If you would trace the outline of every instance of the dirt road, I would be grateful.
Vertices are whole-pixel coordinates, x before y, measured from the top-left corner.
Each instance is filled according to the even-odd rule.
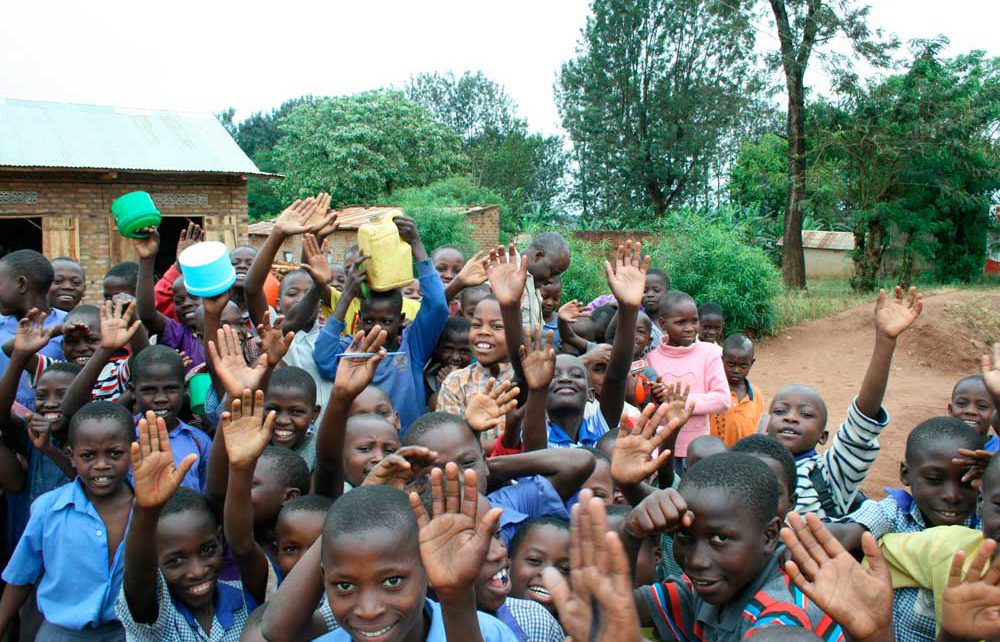
[[[970,317],[985,312],[1000,315],[1000,292],[966,291],[945,291],[927,295],[922,315],[898,343],[884,404],[890,415],[890,424],[881,437],[881,453],[863,488],[869,496],[881,497],[885,486],[899,487],[898,470],[908,432],[920,422],[932,416],[945,414],[952,387],[959,378],[978,372],[978,360],[984,349],[982,331]],[[791,328],[760,344],[757,349],[757,361],[750,375],[751,381],[762,389],[768,398],[784,384],[803,383],[816,387],[828,405],[830,431],[840,424],[853,397],[860,385],[874,344],[873,309],[872,305],[847,310],[836,315]]]

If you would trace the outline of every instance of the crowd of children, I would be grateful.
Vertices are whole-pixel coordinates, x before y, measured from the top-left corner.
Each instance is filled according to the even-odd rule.
[[[368,286],[372,258],[354,247],[343,257],[329,257],[324,240],[337,228],[326,194],[289,205],[261,248],[229,248],[237,279],[229,291],[199,299],[188,292],[180,263],[154,275],[161,237],[151,227],[133,241],[138,262],[117,264],[104,274],[102,297],[86,292],[84,269],[74,260],[21,249],[0,258],[0,487],[4,496],[5,583],[0,605],[0,639],[134,641],[516,641],[520,642],[774,639],[932,642],[1000,638],[1000,561],[992,562],[1000,533],[1000,438],[1000,343],[982,361],[981,372],[958,380],[942,413],[912,428],[900,466],[902,486],[878,501],[860,493],[890,416],[883,403],[897,341],[921,314],[923,297],[911,288],[877,296],[872,356],[842,425],[830,432],[822,392],[794,382],[766,397],[749,377],[757,356],[752,338],[727,329],[724,309],[671,288],[671,280],[629,240],[605,262],[608,294],[588,303],[562,300],[562,279],[573,258],[566,240],[552,232],[537,234],[523,250],[500,246],[468,258],[456,247],[425,248],[414,220],[400,215],[394,225],[412,253],[416,277],[409,287],[380,291]],[[283,274],[276,295],[264,287],[283,241],[302,235],[301,267]],[[182,232],[176,256],[203,239],[194,223]]]

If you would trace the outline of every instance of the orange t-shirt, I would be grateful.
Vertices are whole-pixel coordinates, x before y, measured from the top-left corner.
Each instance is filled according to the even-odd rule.
[[[759,422],[765,408],[763,395],[759,390],[755,390],[747,379],[747,396],[738,401],[736,393],[732,391],[732,407],[724,413],[709,415],[710,434],[723,440],[729,448],[742,438],[756,433]]]

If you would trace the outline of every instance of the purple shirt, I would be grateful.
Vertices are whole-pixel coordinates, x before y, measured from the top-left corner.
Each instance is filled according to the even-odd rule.
[[[159,344],[184,352],[192,361],[192,365],[185,370],[188,371],[205,363],[204,344],[195,336],[191,330],[175,319],[164,317],[164,328],[158,339]]]

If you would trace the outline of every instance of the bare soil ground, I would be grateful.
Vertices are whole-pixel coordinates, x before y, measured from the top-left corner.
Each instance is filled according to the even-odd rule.
[[[979,357],[986,351],[985,334],[981,320],[985,317],[1000,318],[1000,291],[943,291],[926,295],[922,315],[898,342],[884,404],[890,415],[890,423],[881,436],[881,452],[862,489],[871,497],[884,497],[883,487],[899,487],[898,471],[907,435],[914,426],[932,416],[946,414],[952,386],[961,377],[978,372]],[[860,386],[874,343],[873,304],[849,309],[835,315],[788,329],[758,345],[756,364],[750,374],[751,382],[762,389],[768,400],[784,384],[803,383],[815,387],[824,398],[830,413],[828,425],[832,432],[843,420],[850,402]]]

